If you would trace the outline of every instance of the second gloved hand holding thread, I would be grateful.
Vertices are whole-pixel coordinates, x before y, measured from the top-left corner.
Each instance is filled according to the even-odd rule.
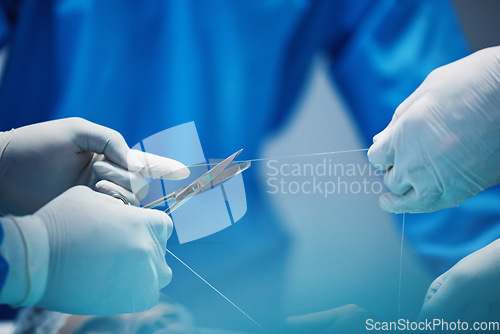
[[[369,160],[375,167],[385,171],[384,180],[391,193],[381,195],[380,204],[384,210],[397,213],[408,212],[430,212],[458,205],[467,199],[500,182],[500,46],[479,51],[467,57],[433,71],[416,91],[398,107],[391,122],[386,129],[374,137],[374,142],[368,153]]]

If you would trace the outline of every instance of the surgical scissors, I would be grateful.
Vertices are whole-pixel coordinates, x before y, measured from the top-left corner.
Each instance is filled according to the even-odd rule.
[[[245,161],[227,168],[241,152],[243,150],[241,149],[216,165],[190,184],[167,195],[143,206],[145,208],[154,208],[167,202],[170,200],[174,200],[175,202],[171,204],[165,212],[165,213],[170,214],[194,196],[213,187],[218,184],[223,182],[249,168],[252,162],[248,161]]]

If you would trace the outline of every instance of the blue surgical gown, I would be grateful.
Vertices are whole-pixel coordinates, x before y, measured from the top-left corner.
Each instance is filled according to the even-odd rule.
[[[423,80],[432,69],[465,56],[468,49],[450,4],[444,0],[254,0],[250,1],[218,0],[214,1],[162,0],[125,1],[121,0],[1,0],[0,41],[9,48],[0,88],[0,122],[2,129],[63,117],[79,116],[119,131],[131,145],[161,130],[190,121],[195,121],[206,157],[224,157],[240,148],[245,148],[243,158],[257,157],[262,144],[269,135],[285,124],[302,88],[314,55],[321,53],[329,56],[331,73],[351,111],[367,145],[371,144],[371,138],[388,124],[394,110]],[[248,201],[248,212],[242,221],[212,236],[184,245],[172,245],[171,249],[203,274],[263,323],[279,318],[284,267],[287,254],[288,236],[273,211],[264,200],[253,170],[244,175]],[[407,235],[416,250],[436,272],[441,272],[465,255],[495,239],[500,231],[500,209],[498,188],[479,195],[460,207],[435,213],[408,217]],[[245,321],[223,302],[213,304],[218,297],[195,278],[181,273],[186,270],[170,260],[174,272],[183,280],[174,279],[166,293],[187,304],[202,325],[212,326],[225,325],[229,327]],[[221,320],[219,314],[228,314]]]

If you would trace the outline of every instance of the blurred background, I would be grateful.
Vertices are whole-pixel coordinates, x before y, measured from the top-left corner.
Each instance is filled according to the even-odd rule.
[[[498,16],[500,12],[500,1],[494,0],[452,0],[455,6],[464,30],[473,51],[488,47],[498,45],[500,45],[500,23],[498,19]]]
[[[388,215],[378,208],[378,195],[335,196],[326,199],[321,195],[268,194],[268,198],[276,208],[291,234],[294,242],[291,255],[292,261],[286,274],[289,278],[286,295],[289,314],[302,314],[354,303],[372,310],[379,310],[378,316],[387,317],[398,313],[401,231],[402,216]],[[365,148],[344,104],[327,70],[326,60],[319,54],[314,61],[309,74],[309,84],[296,108],[296,112],[286,128],[271,138],[262,153],[262,157],[277,157],[291,154],[310,153]],[[500,0],[453,0],[465,33],[473,51],[500,44]],[[401,300],[401,316],[413,318],[418,314],[425,292],[435,276],[429,272],[414,253],[410,244],[405,242],[402,263]],[[367,164],[365,152],[359,152],[327,156],[340,164],[355,164],[362,166]],[[265,162],[253,164],[260,172],[260,180],[265,188],[269,168]],[[322,158],[297,158],[287,163],[320,163]],[[11,333],[13,327],[7,320],[0,328],[0,333]],[[3,313],[5,318],[12,317],[12,313],[4,306]],[[369,176],[372,182],[379,180],[376,176]],[[331,285],[335,287],[326,291],[323,287]],[[322,273],[316,276],[303,273]]]

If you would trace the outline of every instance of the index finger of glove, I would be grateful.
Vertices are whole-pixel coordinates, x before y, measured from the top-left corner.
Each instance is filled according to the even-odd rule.
[[[129,159],[140,161],[141,166],[140,173],[147,177],[155,179],[156,178],[161,178],[169,180],[179,180],[188,177],[190,173],[189,169],[183,164],[181,162],[161,156],[132,149],[129,153]]]
[[[148,183],[142,174],[137,172],[135,173],[130,172],[117,165],[105,160],[98,160],[93,165],[93,170],[96,176],[100,180],[106,180],[116,184],[134,193],[139,199],[143,199],[146,195],[149,187]]]

